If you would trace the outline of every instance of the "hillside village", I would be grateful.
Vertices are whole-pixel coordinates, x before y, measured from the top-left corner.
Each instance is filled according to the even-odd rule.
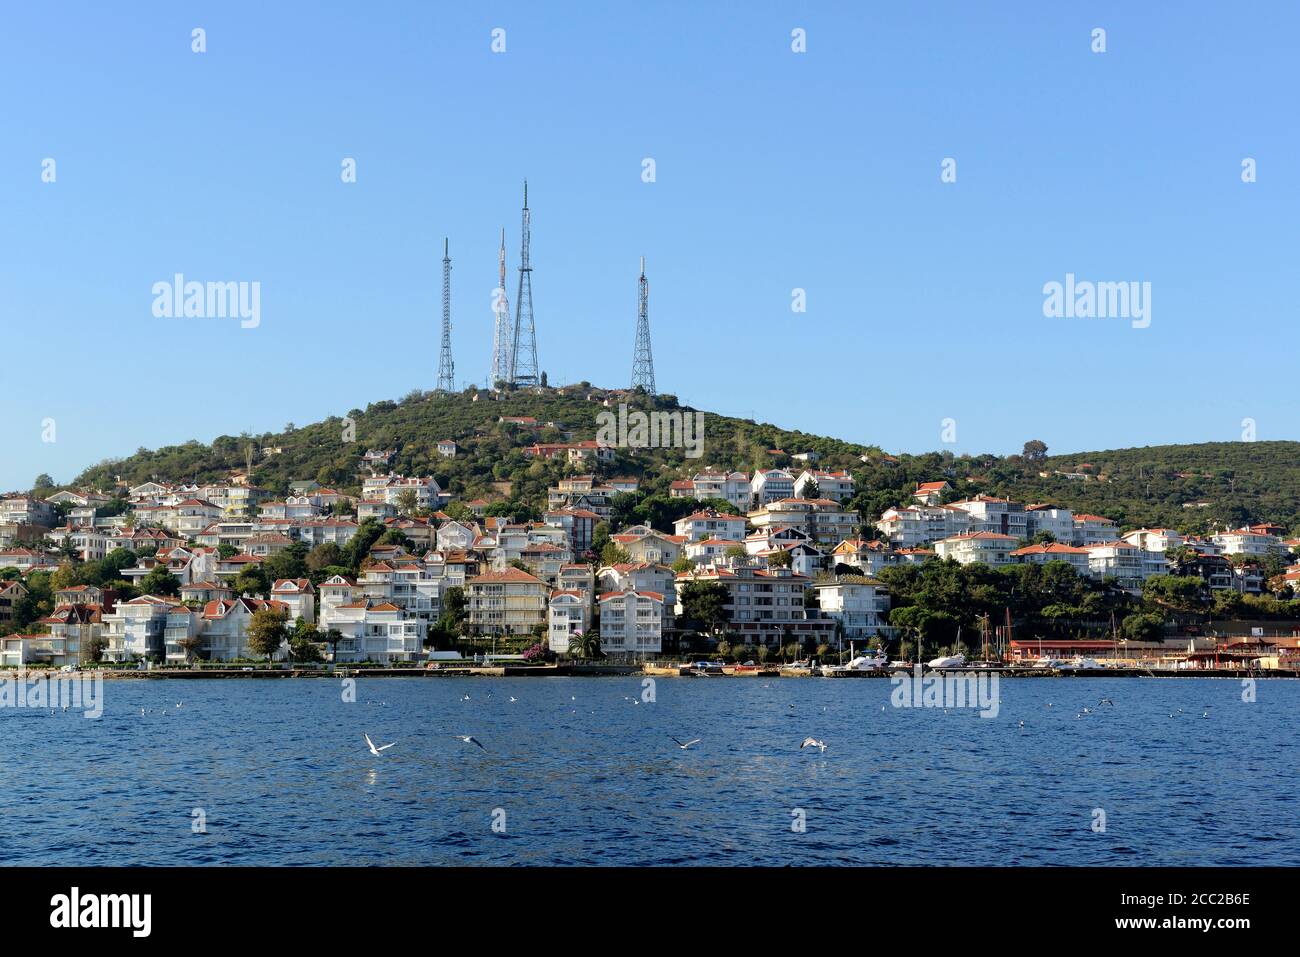
[[[720,437],[714,423],[702,467],[679,456],[603,444],[554,419],[499,413],[482,425],[430,441],[358,445],[307,478],[284,473],[294,449],[266,443],[214,479],[161,474],[135,482],[97,466],[68,488],[50,483],[0,498],[0,665],[275,660],[417,663],[435,652],[482,650],[541,656],[639,658],[705,652],[756,658],[837,652],[853,642],[881,644],[905,654],[918,639],[930,647],[987,638],[989,622],[1066,639],[1108,635],[1155,642],[1210,619],[1295,620],[1296,541],[1278,524],[1257,523],[1196,533],[1164,528],[1123,528],[1115,519],[1047,502],[1028,503],[977,492],[955,475],[914,482],[890,498],[860,484],[894,458],[872,448],[817,443],[782,450]],[[1042,471],[1063,483],[1097,481],[1086,469]],[[400,469],[414,460],[447,469],[443,479]],[[596,406],[643,397],[616,391],[595,394]]]

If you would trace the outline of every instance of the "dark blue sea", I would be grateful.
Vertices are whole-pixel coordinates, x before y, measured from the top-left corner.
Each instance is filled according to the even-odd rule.
[[[1259,865],[1300,863],[1300,815],[1296,815],[1300,681],[1260,680],[1253,703],[1244,702],[1239,681],[1206,679],[1010,679],[1000,682],[1000,716],[988,720],[972,709],[892,708],[889,680],[684,678],[657,680],[654,701],[642,702],[642,678],[490,679],[359,678],[355,703],[346,703],[337,679],[106,681],[104,717],[89,721],[74,712],[0,708],[0,863],[35,865],[474,865]],[[807,735],[824,740],[827,751],[798,747]],[[371,756],[362,735],[393,747]],[[669,737],[701,742],[682,751]],[[455,738],[476,736],[486,751]]]

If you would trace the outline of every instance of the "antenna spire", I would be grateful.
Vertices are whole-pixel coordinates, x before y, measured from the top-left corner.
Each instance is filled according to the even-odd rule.
[[[498,284],[494,292],[493,310],[494,314],[494,331],[491,373],[489,387],[494,390],[498,388],[498,383],[513,383],[513,370],[511,366],[513,343],[511,318],[505,284],[506,280],[506,261],[505,228],[502,226],[499,254]]]
[[[522,387],[534,386],[540,383],[532,299],[530,255],[530,212],[527,202],[527,183],[525,179],[524,186],[524,205],[522,211],[521,240],[521,254],[519,270],[519,280],[510,362],[511,380],[515,386]]]
[[[450,393],[455,391],[454,376],[454,362],[452,356],[450,334],[451,329],[450,290],[451,261],[449,255],[449,239],[444,238],[441,341],[438,372],[437,391]]]
[[[645,259],[642,255],[639,283],[639,303],[632,380],[632,388],[642,387],[647,394],[654,395],[656,391],[650,335],[648,312],[648,283],[645,273]]]

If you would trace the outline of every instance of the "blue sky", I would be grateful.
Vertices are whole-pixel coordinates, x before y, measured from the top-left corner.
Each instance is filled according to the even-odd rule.
[[[0,341],[6,400],[0,423],[0,489],[26,487],[40,471],[67,482],[85,465],[138,448],[303,423],[436,383],[442,237],[451,237],[457,379],[484,381],[489,369],[498,231],[506,226],[513,301],[522,179],[529,179],[539,358],[551,380],[623,385],[631,377],[638,257],[647,256],[658,384],[697,406],[905,451],[1012,452],[1035,436],[1056,452],[1240,438],[1243,417],[1256,419],[1259,439],[1297,438],[1288,358],[1296,352],[1298,167],[1292,44],[1300,19],[1294,6],[997,3],[311,4],[222,3],[9,5],[0,19]],[[262,324],[154,318],[151,286],[180,272],[190,279],[261,282]],[[1042,285],[1070,272],[1085,279],[1152,283],[1152,322],[1044,318]],[[1257,159],[1258,183],[1241,183],[1242,158]],[[356,158],[358,182],[340,182],[342,158]],[[939,181],[944,157],[957,159],[957,183]],[[192,28],[207,30],[207,53],[191,53]],[[1092,28],[1107,30],[1107,52],[1090,52]],[[807,30],[807,53],[791,52],[793,28]],[[956,419],[957,442],[941,443],[942,419]],[[807,313],[791,312],[793,288],[806,289]],[[506,29],[506,53],[490,51],[494,27]],[[44,158],[56,159],[57,182],[40,181]],[[644,157],[656,160],[656,182],[641,182]],[[56,422],[56,442],[42,442],[43,420]]]

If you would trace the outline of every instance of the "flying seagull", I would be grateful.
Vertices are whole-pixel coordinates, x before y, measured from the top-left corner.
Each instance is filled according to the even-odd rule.
[[[456,735],[455,737],[464,742],[469,744],[473,744],[486,751],[485,747],[475,738],[469,735]]]
[[[362,732],[370,751],[374,755],[379,756],[382,751],[394,746],[395,742],[378,747],[373,742],[366,733]]]
[[[819,748],[820,752],[824,752],[827,748],[827,745],[822,741],[809,736],[804,739],[800,746],[801,750],[810,746]]]
[[[1114,702],[1108,698],[1101,698],[1098,703],[1098,708],[1102,705],[1109,705],[1113,706]]]
[[[686,742],[682,742],[671,735],[670,738],[680,749],[685,750],[689,749],[692,745],[700,743],[702,739],[693,739]]]

